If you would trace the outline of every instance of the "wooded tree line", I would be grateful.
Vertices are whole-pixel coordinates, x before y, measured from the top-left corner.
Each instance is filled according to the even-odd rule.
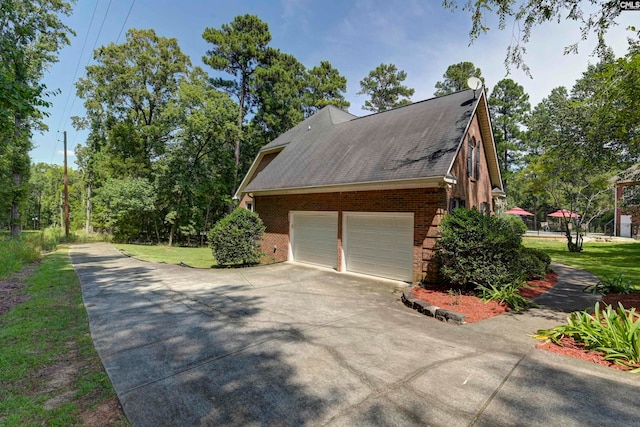
[[[202,36],[211,46],[202,58],[209,71],[193,66],[174,39],[163,38],[151,30],[129,30],[125,43],[102,46],[94,52],[94,62],[77,84],[77,94],[85,101],[86,116],[73,118],[73,126],[90,130],[86,143],[77,149],[77,171],[72,173],[72,226],[112,230],[118,239],[155,241],[198,240],[232,205],[231,197],[260,147],[328,104],[346,109],[346,79],[326,60],[308,69],[293,56],[271,46],[268,25],[253,15],[242,15],[218,28],[206,28]],[[511,203],[523,206],[589,204],[591,211],[599,214],[612,203],[604,190],[587,196],[596,188],[603,188],[610,173],[638,160],[637,135],[638,46],[631,40],[628,55],[615,59],[610,51],[602,50],[599,63],[589,68],[572,89],[557,88],[532,111],[523,88],[511,79],[504,79],[487,89],[502,172]],[[42,226],[58,223],[59,187],[36,183],[56,178],[59,167],[40,165],[31,167],[32,187],[30,196],[22,181],[22,190],[15,192],[25,215],[14,223]],[[361,92],[369,97],[362,108],[377,112],[407,104],[415,90],[402,85],[407,75],[393,64],[381,64],[360,81]],[[436,86],[436,96],[464,89],[469,76],[482,78],[480,69],[468,61],[451,65]],[[34,85],[40,91],[30,104],[36,124],[38,102],[43,103],[42,86]],[[59,45],[70,30],[59,24]],[[13,124],[1,128],[16,131],[15,119]],[[28,176],[30,170],[22,164],[23,176]],[[573,182],[568,189],[552,192]]]

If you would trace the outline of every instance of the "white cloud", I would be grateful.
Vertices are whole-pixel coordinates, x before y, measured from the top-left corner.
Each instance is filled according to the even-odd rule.
[[[73,157],[75,157],[75,152],[72,150],[67,150],[67,156],[68,158]],[[63,156],[64,154],[64,150],[57,150],[56,153],[58,155]]]

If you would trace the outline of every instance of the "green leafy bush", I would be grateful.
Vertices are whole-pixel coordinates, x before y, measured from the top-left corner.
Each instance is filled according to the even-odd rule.
[[[265,228],[261,220],[257,214],[242,208],[237,208],[233,212],[216,223],[209,233],[209,241],[214,257],[219,265],[226,266],[234,266],[255,264],[258,263],[263,255],[259,242],[264,232]]]
[[[522,248],[520,252],[519,265],[520,270],[523,272],[525,278],[529,280],[534,279],[540,279],[545,277],[546,275],[548,265],[547,265],[534,253],[530,249],[526,248]]]
[[[459,207],[445,217],[441,224],[442,235],[438,242],[438,250],[436,258],[441,276],[452,283],[467,288],[473,288],[480,286],[494,285],[498,287],[519,280],[523,275],[519,260],[521,248],[522,233],[514,229],[511,223],[502,216],[491,216],[483,214],[473,207],[470,211]]]
[[[527,227],[520,217],[515,215],[499,215],[498,217],[502,219],[507,222],[515,233],[522,235],[527,232]]]
[[[611,292],[628,294],[631,291],[632,285],[631,281],[627,279],[624,279],[624,271],[621,271],[619,274],[612,278],[606,276],[597,283],[593,285],[587,287],[583,290],[586,292],[606,294]]]
[[[537,258],[545,265],[545,269],[548,270],[551,263],[551,258],[547,253],[540,249],[523,247],[522,250],[525,253],[531,254]]]
[[[496,286],[492,284],[484,285],[480,285],[475,289],[478,291],[480,298],[484,301],[497,301],[502,304],[506,304],[515,311],[520,311],[528,307],[532,304],[520,294],[519,289],[525,284],[521,281],[515,282],[499,286]]]
[[[626,310],[621,304],[615,309],[608,305],[602,312],[597,302],[593,316],[587,312],[573,312],[567,319],[567,325],[559,325],[554,328],[538,330],[536,338],[541,339],[548,339],[557,344],[561,345],[561,339],[565,336],[573,338],[577,342],[584,343],[586,349],[603,352],[605,360],[610,360],[621,365],[633,368],[633,372],[640,372],[640,368],[636,365],[640,364],[640,317],[634,309]]]

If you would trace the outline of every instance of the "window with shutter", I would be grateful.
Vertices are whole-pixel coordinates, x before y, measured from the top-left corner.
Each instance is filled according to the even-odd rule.
[[[473,164],[474,166],[473,157],[474,150],[472,138],[469,134],[468,138],[468,142],[467,163],[467,173],[468,177],[472,177],[473,175]]]
[[[480,150],[481,143],[479,140],[476,144],[476,148],[477,152],[475,158],[475,179],[479,180],[480,176],[480,162],[481,148]]]

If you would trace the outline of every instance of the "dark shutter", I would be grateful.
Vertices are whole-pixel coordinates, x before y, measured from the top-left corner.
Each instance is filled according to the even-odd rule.
[[[478,140],[478,142],[476,145],[477,149],[475,171],[475,178],[478,179],[480,178],[480,165],[481,151],[480,146],[481,148],[481,144]]]
[[[468,144],[467,169],[467,173],[468,177],[472,177],[473,175],[473,150],[474,148],[472,142],[471,136],[469,136],[468,139]]]

